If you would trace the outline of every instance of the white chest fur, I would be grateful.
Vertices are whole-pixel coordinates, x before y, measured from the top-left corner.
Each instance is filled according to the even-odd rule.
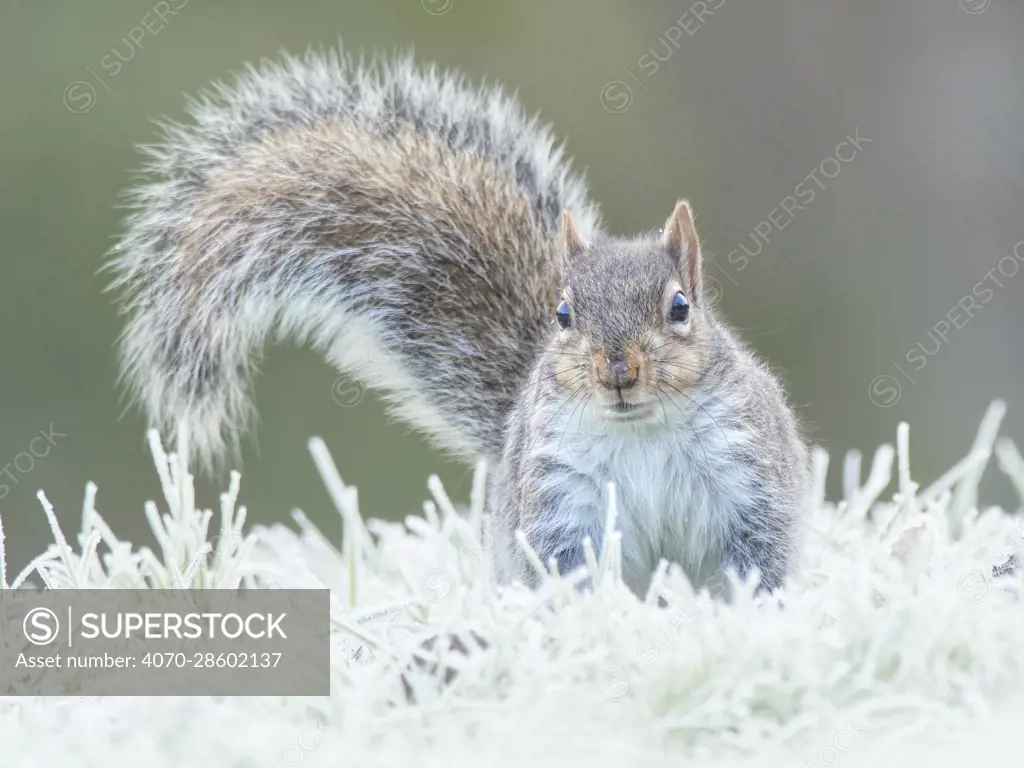
[[[549,481],[568,493],[559,514],[578,518],[579,527],[585,529],[605,517],[607,483],[615,483],[618,508],[617,528],[622,534],[623,570],[627,583],[642,593],[660,558],[679,564],[694,583],[702,584],[720,567],[744,503],[749,503],[752,487],[751,469],[736,458],[738,449],[750,438],[731,427],[724,413],[717,413],[712,402],[667,423],[639,425],[605,422],[598,415],[584,414],[551,429],[551,437],[540,450],[568,468]]]

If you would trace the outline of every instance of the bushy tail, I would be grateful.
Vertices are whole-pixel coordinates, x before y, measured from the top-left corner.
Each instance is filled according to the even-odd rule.
[[[252,416],[251,379],[268,340],[291,340],[313,345],[342,370],[383,392],[397,415],[427,432],[441,447],[469,459],[500,452],[503,422],[538,344],[548,331],[559,275],[553,244],[560,211],[569,207],[586,234],[597,226],[597,213],[546,129],[495,88],[471,88],[461,78],[415,67],[409,58],[355,64],[337,50],[251,67],[230,85],[218,84],[188,104],[191,124],[165,123],[158,143],[142,148],[149,158],[142,183],[129,193],[133,210],[109,263],[128,318],[121,342],[123,378],[154,424],[168,435],[187,424],[195,454],[208,467],[235,449]]]

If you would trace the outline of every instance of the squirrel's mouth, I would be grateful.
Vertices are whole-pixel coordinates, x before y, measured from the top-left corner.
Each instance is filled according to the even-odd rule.
[[[631,403],[620,400],[616,402],[610,403],[605,405],[605,414],[607,418],[618,421],[628,421],[641,420],[647,417],[650,411],[650,405],[646,403]]]
[[[614,411],[619,412],[630,412],[638,409],[642,407],[640,404],[635,404],[621,401],[610,404],[610,408]]]

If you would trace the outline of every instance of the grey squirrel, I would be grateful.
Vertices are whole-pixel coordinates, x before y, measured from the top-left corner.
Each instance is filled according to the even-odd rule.
[[[159,141],[142,149],[149,156],[142,182],[131,191],[132,211],[109,263],[128,320],[121,341],[123,379],[154,425],[168,434],[187,424],[195,455],[206,468],[222,462],[252,418],[251,380],[266,341],[280,338],[310,344],[340,370],[377,388],[395,415],[425,432],[438,446],[470,462],[486,456],[493,468],[488,506],[494,525],[497,572],[502,579],[536,584],[539,577],[514,538],[520,528],[542,561],[566,573],[585,563],[583,539],[602,542],[608,482],[615,482],[625,581],[641,594],[661,558],[679,564],[697,587],[731,569],[746,577],[756,568],[763,588],[779,587],[793,562],[808,471],[807,451],[777,380],[720,321],[702,290],[700,245],[689,204],[678,202],[662,231],[621,239],[600,232],[598,212],[546,128],[495,87],[472,87],[462,77],[415,65],[410,57],[356,64],[339,50],[265,63],[189,102],[190,124],[164,122]]]

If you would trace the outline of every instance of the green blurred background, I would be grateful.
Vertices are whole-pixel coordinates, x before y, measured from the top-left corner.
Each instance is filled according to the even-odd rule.
[[[400,1],[169,0],[176,13],[152,31],[154,0],[0,0],[0,469],[7,491],[0,500],[11,570],[20,567],[51,541],[35,492],[44,488],[69,533],[75,532],[85,482],[99,483],[98,507],[123,537],[149,543],[142,504],[159,494],[139,415],[119,398],[114,342],[121,324],[97,270],[119,226],[118,195],[139,163],[132,145],[152,139],[155,116],[181,117],[182,97],[258,58],[344,41],[349,50],[415,48],[418,58],[503,83],[564,136],[612,231],[624,233],[660,226],[678,196],[692,199],[726,314],[783,377],[813,439],[833,451],[833,490],[842,451],[893,441],[898,420],[910,421],[914,476],[926,483],[965,453],[987,403],[999,395],[1011,406],[1003,431],[1024,443],[1023,270],[1012,276],[1014,246],[1024,239],[1022,202],[1024,98],[1024,8],[1018,0],[716,0],[681,2],[404,0]],[[465,497],[468,476],[399,424],[388,424],[374,401],[342,409],[331,399],[335,373],[306,349],[272,349],[258,383],[259,437],[244,444],[242,497],[256,523],[283,520],[298,506],[335,536],[340,526],[304,445],[311,434],[325,437],[347,482],[359,485],[363,514],[397,519],[420,510],[427,474],[438,471],[456,497]],[[813,185],[815,200],[791,218],[778,211],[801,182]],[[985,501],[1017,505],[1006,480],[990,469]],[[954,308],[981,281],[994,292],[968,319]],[[829,161],[841,140],[856,131],[866,140],[850,162]],[[14,462],[50,425],[56,433],[46,456]],[[770,241],[739,270],[740,244],[755,253],[758,226]],[[124,63],[115,76],[99,63],[116,50]],[[214,507],[219,481],[202,485],[202,502]]]

